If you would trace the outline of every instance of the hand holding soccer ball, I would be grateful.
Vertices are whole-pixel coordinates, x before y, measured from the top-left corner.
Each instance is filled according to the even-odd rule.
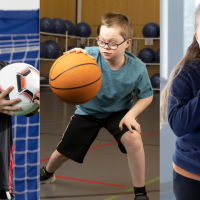
[[[20,101],[20,99],[18,98],[11,100],[6,100],[6,96],[15,88],[12,87],[7,88],[5,91],[4,90],[1,94],[0,92],[0,113],[3,113],[9,115],[14,116],[14,113],[10,112],[16,110],[20,110],[20,107],[18,106],[12,106],[12,104],[14,104]]]
[[[33,101],[39,105],[40,105],[40,92],[39,92],[37,93],[36,94],[37,98]],[[37,112],[35,113],[39,113],[40,111],[40,109],[36,109]]]
[[[6,110],[11,116],[13,112],[16,115],[26,115],[35,111],[39,107],[38,102],[35,102],[35,99],[39,100],[38,96],[36,95],[39,91],[40,86],[39,85],[39,72],[37,69],[30,65],[25,63],[16,63],[5,66],[0,72],[0,84],[1,102],[1,106],[0,110],[4,111],[5,109],[3,106],[10,106],[10,107],[5,107],[11,111]],[[7,88],[11,86],[14,86],[14,90],[13,87],[11,90],[11,88],[6,91],[6,87]],[[18,109],[15,108],[14,110],[10,108],[12,106],[9,105],[13,105],[13,107],[17,106]],[[6,103],[4,101],[5,96],[7,100],[11,100]],[[17,98],[20,101],[16,101]]]

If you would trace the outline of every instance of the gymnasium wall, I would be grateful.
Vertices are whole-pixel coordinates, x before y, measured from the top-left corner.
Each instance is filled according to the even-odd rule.
[[[105,13],[113,11],[121,13],[127,15],[131,20],[134,26],[134,30],[133,37],[143,37],[142,32],[144,25],[150,22],[154,22],[160,24],[160,0],[150,0],[152,1],[144,0],[98,0],[82,0],[82,22],[85,22],[89,24],[92,30],[91,37],[97,37],[97,29],[100,21],[100,17]],[[55,18],[57,17],[61,18],[65,20],[69,20],[76,24],[76,0],[40,0],[40,18],[45,17]],[[160,42],[156,40],[153,46],[144,46],[144,40],[138,42],[138,52],[145,47],[153,49],[155,53],[160,47]],[[42,61],[41,73],[48,74],[48,69],[51,63],[46,61]],[[148,71],[150,76],[156,73],[159,73],[159,66],[147,66]],[[61,51],[65,50],[64,49],[65,43],[64,38],[59,38],[58,42],[61,47]],[[41,42],[42,42],[48,39],[55,40],[55,37],[47,36],[41,36]],[[75,40],[71,39],[69,41],[69,46],[72,45],[76,46]]]
[[[76,22],[76,0],[40,0],[40,19],[44,17],[48,17],[52,19],[56,18],[60,18],[64,20],[70,20],[75,26]],[[42,74],[47,75],[49,74],[49,71],[53,63],[52,61],[40,61],[41,68],[40,71]],[[60,55],[62,54],[65,48],[65,38],[58,37],[58,43],[61,49],[61,51]],[[46,36],[40,35],[40,42],[43,42],[47,40],[54,40],[55,42],[55,37],[53,36]],[[73,40],[69,40],[69,45],[67,46],[74,45],[75,45],[75,41]]]
[[[91,26],[92,32],[91,36],[93,37],[97,36],[97,28],[99,24],[100,20],[100,18],[102,15],[112,11],[118,12],[122,14],[127,15],[131,20],[134,26],[134,32],[133,37],[143,37],[142,32],[144,25],[150,22],[154,22],[158,24],[160,24],[159,0],[153,0],[149,1],[145,0],[112,0],[82,0],[82,21],[87,23]]]

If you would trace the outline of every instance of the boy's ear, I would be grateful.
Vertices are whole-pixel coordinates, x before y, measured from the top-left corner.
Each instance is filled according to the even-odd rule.
[[[126,43],[126,47],[127,49],[130,44],[132,40],[131,39],[127,39]]]

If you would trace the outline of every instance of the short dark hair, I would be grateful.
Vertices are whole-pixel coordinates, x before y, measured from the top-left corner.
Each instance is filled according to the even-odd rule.
[[[120,35],[125,39],[131,39],[133,35],[133,25],[129,17],[126,16],[122,14],[115,12],[111,12],[102,16],[100,20],[100,29],[101,27],[101,26],[105,26],[109,28],[119,28],[120,30]]]

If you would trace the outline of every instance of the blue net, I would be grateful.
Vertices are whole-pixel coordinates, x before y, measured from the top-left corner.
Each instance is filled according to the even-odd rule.
[[[13,168],[15,191],[15,200],[39,200],[40,193],[39,192],[40,187],[39,182],[39,171],[40,165],[39,158],[40,160],[39,149],[40,145],[39,132],[39,115],[37,114],[31,117],[20,116],[16,116],[12,117],[13,143],[13,159],[14,163]],[[13,34],[11,35],[5,34],[0,36],[0,60],[6,61],[10,63],[27,63],[33,66],[39,70],[39,34]]]
[[[40,189],[39,180],[39,165],[40,167],[39,158],[39,115],[37,114],[30,118],[23,116],[16,116],[12,117],[13,141],[13,159],[14,163],[13,168],[15,191],[15,200],[39,200],[39,187]],[[14,63],[18,62],[27,63],[33,66],[39,70],[39,50],[40,46],[39,39],[39,10],[17,11],[10,11],[0,10],[0,25],[1,29],[0,34],[0,60],[6,61],[10,63]]]

